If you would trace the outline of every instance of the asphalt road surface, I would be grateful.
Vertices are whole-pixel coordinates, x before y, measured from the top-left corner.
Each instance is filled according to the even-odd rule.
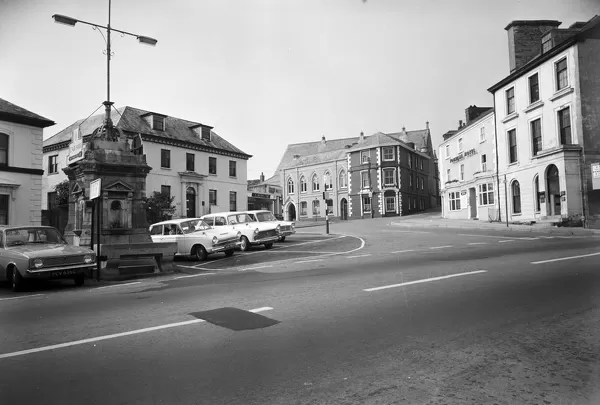
[[[151,279],[81,288],[55,283],[16,295],[5,289],[0,292],[0,404],[498,404],[600,404],[600,238],[459,229],[409,229],[390,226],[386,220],[365,220],[333,225],[332,235],[298,234],[267,252],[261,248],[226,259],[214,258],[206,262],[178,261],[182,273]]]

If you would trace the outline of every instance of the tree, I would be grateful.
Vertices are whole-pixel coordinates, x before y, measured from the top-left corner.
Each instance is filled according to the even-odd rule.
[[[56,192],[56,205],[64,205],[68,204],[69,198],[69,194],[70,184],[69,180],[65,180],[62,182],[57,184],[54,188]]]
[[[144,203],[146,207],[146,215],[148,223],[151,224],[169,219],[175,213],[176,207],[172,204],[175,198],[166,193],[157,192],[155,191],[152,196],[144,198]]]

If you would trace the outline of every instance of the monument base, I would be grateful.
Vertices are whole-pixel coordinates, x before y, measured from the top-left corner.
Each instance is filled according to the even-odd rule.
[[[145,275],[155,274],[172,271],[174,257],[177,250],[177,243],[158,243],[148,242],[146,243],[118,244],[100,244],[101,254],[106,260],[101,262],[100,279],[105,280],[124,280],[134,278]],[[96,252],[96,245],[94,249]]]

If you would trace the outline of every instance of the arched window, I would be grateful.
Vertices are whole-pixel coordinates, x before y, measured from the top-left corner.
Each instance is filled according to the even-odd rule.
[[[303,175],[300,180],[301,192],[307,192],[307,184],[306,179]]]
[[[294,194],[294,183],[292,179],[293,178],[289,178],[287,184],[287,188],[288,194]]]
[[[325,190],[329,190],[332,189],[332,180],[331,176],[329,172],[326,172],[324,176],[324,184]]]
[[[521,213],[521,202],[520,187],[519,182],[515,180],[512,184],[511,186],[512,196],[512,202],[513,214],[517,214]]]
[[[315,173],[312,178],[312,191],[319,191],[320,186],[319,185],[318,177]]]
[[[347,176],[346,171],[342,169],[339,174],[339,178],[338,185],[339,183],[339,188],[347,188]]]
[[[8,164],[8,149],[9,135],[2,133],[0,133],[0,166],[7,166]]]

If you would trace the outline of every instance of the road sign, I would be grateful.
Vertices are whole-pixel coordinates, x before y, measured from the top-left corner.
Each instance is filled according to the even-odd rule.
[[[99,197],[100,196],[101,188],[101,177],[97,179],[90,182],[90,199],[94,199]]]
[[[593,163],[591,164],[592,176],[592,186],[594,190],[599,189],[600,189],[600,163]]]
[[[69,146],[69,154],[67,158],[67,164],[73,163],[83,159],[84,155],[83,140],[78,126],[72,131],[72,140]]]

